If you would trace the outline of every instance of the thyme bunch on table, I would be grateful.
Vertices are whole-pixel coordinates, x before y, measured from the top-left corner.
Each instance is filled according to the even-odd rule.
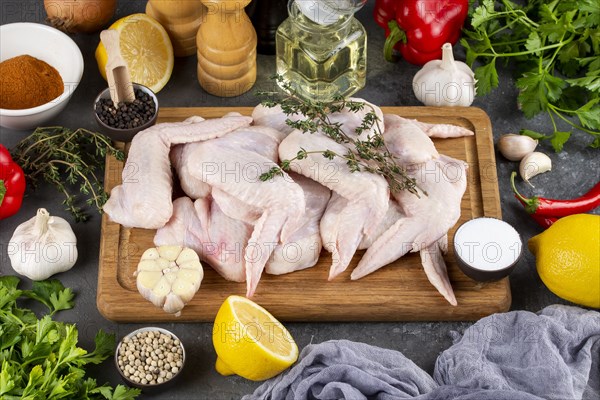
[[[18,144],[12,152],[13,159],[24,171],[28,182],[35,186],[40,179],[55,186],[65,197],[63,203],[72,214],[78,222],[87,220],[90,216],[80,205],[80,197],[87,197],[85,203],[101,212],[102,208],[108,197],[97,171],[103,169],[105,157],[109,154],[120,160],[124,160],[124,153],[113,146],[110,140],[106,136],[81,128],[74,131],[64,127],[40,127]]]
[[[387,180],[392,192],[406,190],[418,196],[420,191],[425,194],[417,185],[415,179],[410,177],[402,166],[398,165],[394,157],[386,147],[383,138],[382,122],[371,105],[363,102],[348,100],[342,97],[336,97],[330,102],[317,102],[300,98],[289,84],[280,76],[274,77],[286,93],[282,96],[277,92],[258,92],[259,96],[268,96],[270,100],[264,100],[261,105],[272,108],[279,105],[285,115],[301,117],[286,120],[287,125],[304,133],[312,134],[320,132],[333,140],[337,143],[344,144],[348,149],[346,153],[342,154],[326,149],[319,151],[307,151],[301,148],[293,159],[282,160],[279,167],[275,167],[260,176],[261,181],[266,181],[291,170],[291,165],[294,161],[304,159],[311,154],[321,154],[325,159],[332,160],[337,157],[345,160],[351,172],[363,171],[381,175]],[[329,115],[347,110],[354,113],[364,111],[366,106],[371,109],[365,114],[361,123],[355,130],[355,136],[346,132],[341,122],[333,122]]]

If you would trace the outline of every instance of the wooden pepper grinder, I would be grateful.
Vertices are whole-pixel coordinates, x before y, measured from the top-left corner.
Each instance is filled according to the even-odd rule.
[[[276,54],[276,32],[279,26],[288,16],[288,0],[252,0],[245,10],[252,22],[257,34],[258,43],[257,44],[257,50],[259,54],[273,55]]]
[[[222,97],[231,97],[241,95],[247,91],[254,85],[256,78],[256,56],[257,36],[253,26],[244,9],[251,0],[200,0],[207,8],[205,21],[201,24],[197,34],[198,78],[200,84],[208,93]]]
[[[199,27],[205,18],[206,8],[200,0],[149,0],[146,6],[146,13],[158,21],[165,29],[169,35],[173,45],[174,55],[178,57],[185,57],[196,53],[196,35]]]

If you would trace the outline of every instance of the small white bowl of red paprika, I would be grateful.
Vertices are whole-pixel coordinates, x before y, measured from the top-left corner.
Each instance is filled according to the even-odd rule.
[[[0,26],[0,127],[18,130],[27,130],[44,124],[60,113],[66,106],[82,77],[84,66],[82,54],[76,43],[67,35],[49,26],[35,23],[14,23]]]

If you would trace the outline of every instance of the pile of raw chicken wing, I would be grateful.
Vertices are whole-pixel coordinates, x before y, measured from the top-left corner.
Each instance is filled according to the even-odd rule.
[[[123,183],[113,189],[104,208],[111,220],[127,227],[156,229],[155,245],[180,245],[194,249],[199,256],[227,280],[246,282],[248,298],[255,294],[262,273],[284,274],[315,266],[324,247],[331,254],[330,281],[346,270],[357,250],[367,249],[351,275],[352,280],[359,279],[395,261],[409,252],[419,252],[424,270],[429,280],[452,306],[456,302],[443,257],[448,245],[447,232],[460,218],[460,204],[467,185],[467,166],[465,162],[438,153],[431,138],[443,138],[473,135],[472,131],[453,125],[424,123],[381,112],[378,107],[363,100],[352,99],[365,102],[364,111],[343,110],[329,115],[330,122],[339,122],[347,135],[356,137],[356,128],[360,126],[366,113],[374,111],[379,119],[386,147],[425,195],[416,195],[408,191],[391,192],[388,182],[380,175],[363,171],[352,172],[344,158],[326,159],[320,152],[327,150],[340,154],[348,153],[348,147],[319,132],[311,134],[292,129],[285,123],[289,117],[278,107],[257,106],[250,117],[234,113],[215,119],[192,117],[182,122],[158,124],[136,135],[131,144],[123,174]],[[307,157],[291,162],[291,170],[264,181],[259,178],[279,165],[279,161],[293,159],[301,150],[307,152]],[[173,200],[174,178],[186,195]],[[135,179],[131,179],[131,170],[136,170]]]

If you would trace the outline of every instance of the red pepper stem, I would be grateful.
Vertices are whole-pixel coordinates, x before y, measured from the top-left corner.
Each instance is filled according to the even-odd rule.
[[[515,195],[525,206],[526,211],[530,214],[534,214],[537,210],[538,204],[537,198],[526,198],[519,193],[516,187],[515,182],[515,178],[517,173],[514,170],[511,175],[511,186],[513,191]]]
[[[5,195],[7,191],[4,181],[5,180],[0,179],[0,206],[1,206],[4,200]]]
[[[395,20],[388,21],[388,25],[390,32],[385,42],[384,47],[384,57],[386,61],[393,62],[396,60],[393,54],[393,50],[396,44],[401,41],[405,43],[407,39],[404,31],[400,28],[398,24]]]

